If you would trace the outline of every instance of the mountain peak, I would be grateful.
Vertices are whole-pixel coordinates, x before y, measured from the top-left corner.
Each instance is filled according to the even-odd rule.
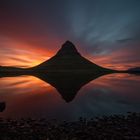
[[[64,72],[79,71],[92,71],[95,75],[95,73],[99,73],[107,70],[93,63],[82,56],[77,50],[75,46],[72,42],[68,41],[66,41],[62,46],[58,52],[52,57],[49,60],[45,61],[34,68],[38,70],[46,70],[52,72],[57,71],[55,72],[59,72],[66,71]]]
[[[71,42],[70,41],[66,41],[62,46],[61,48],[57,53],[57,55],[63,55],[68,54],[66,55],[71,54],[69,55],[79,54],[79,53],[76,48],[75,45]]]
[[[74,45],[71,41],[67,40],[63,45],[65,44],[74,46]]]

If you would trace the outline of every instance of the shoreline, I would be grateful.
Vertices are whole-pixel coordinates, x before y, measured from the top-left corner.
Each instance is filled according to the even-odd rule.
[[[114,140],[124,139],[129,140],[139,140],[140,138],[140,113],[134,113],[130,112],[126,114],[128,115],[117,115],[105,116],[97,117],[89,119],[83,118],[79,118],[79,120],[75,121],[62,121],[42,119],[20,119],[16,120],[12,119],[4,119],[0,118],[0,130],[1,134],[0,136],[0,140],[92,140],[96,139],[96,140],[100,139],[107,140],[113,139]]]

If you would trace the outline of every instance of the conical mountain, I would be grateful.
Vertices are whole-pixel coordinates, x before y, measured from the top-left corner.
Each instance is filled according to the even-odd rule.
[[[98,73],[99,72],[104,71],[109,69],[105,69],[93,63],[85,58],[79,53],[74,44],[69,41],[66,41],[62,46],[61,48],[53,57],[46,61],[33,68],[33,69],[38,70],[46,70],[51,72],[56,71],[56,72],[63,71],[78,71],[76,70],[85,71],[90,70]]]
[[[62,56],[67,55],[80,55],[73,43],[69,41],[66,41],[62,46],[60,50],[58,51],[56,55],[59,56],[61,56],[64,55]]]

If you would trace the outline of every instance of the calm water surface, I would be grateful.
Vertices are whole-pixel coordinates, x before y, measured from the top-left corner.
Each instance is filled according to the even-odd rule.
[[[0,102],[5,102],[6,106],[4,110],[0,113],[0,117],[9,118],[20,118],[22,117],[43,118],[45,117],[49,119],[74,120],[80,117],[80,116],[90,118],[95,116],[115,114],[124,114],[128,112],[140,112],[140,76],[125,74],[111,74],[109,75],[105,75],[97,78],[93,80],[89,79],[85,79],[85,81],[80,79],[76,80],[76,78],[74,83],[70,80],[68,78],[66,82],[63,78],[58,81],[54,78],[50,78],[46,80],[40,80],[43,78],[38,78],[33,76],[29,76],[5,77],[0,78]]]

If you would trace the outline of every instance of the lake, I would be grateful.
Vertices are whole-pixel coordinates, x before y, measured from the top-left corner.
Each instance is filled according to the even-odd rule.
[[[102,115],[121,114],[125,114],[128,112],[140,112],[140,76],[135,75],[131,74],[121,73],[116,74],[100,75],[92,77],[91,75],[85,76],[79,75],[69,76],[65,75],[55,76],[51,75],[33,76],[25,75],[13,77],[0,77],[0,102],[5,102],[5,108],[0,113],[0,117],[7,118],[30,118],[28,117],[37,118],[42,118],[64,120],[75,120],[80,117],[84,117],[89,118]]]

